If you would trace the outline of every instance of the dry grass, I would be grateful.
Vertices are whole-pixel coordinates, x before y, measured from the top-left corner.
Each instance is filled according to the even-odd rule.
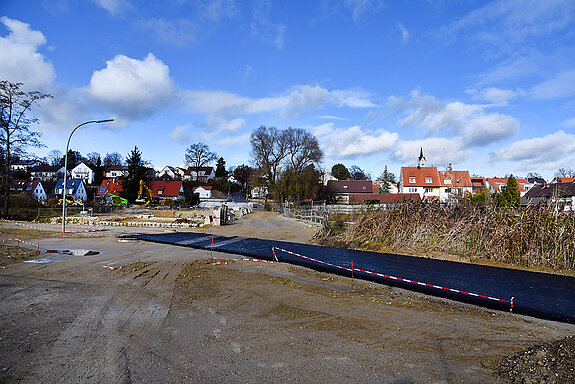
[[[575,215],[555,212],[547,207],[535,207],[520,211],[470,205],[462,205],[443,207],[433,204],[413,204],[399,206],[389,210],[368,212],[360,216],[352,226],[337,235],[325,235],[318,241],[323,244],[366,249],[422,254],[445,253],[467,258],[472,255],[476,258],[483,258],[520,266],[536,266],[570,270],[575,269]]]

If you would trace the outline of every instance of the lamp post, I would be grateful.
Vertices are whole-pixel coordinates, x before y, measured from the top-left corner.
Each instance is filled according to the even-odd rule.
[[[68,154],[70,141],[73,134],[77,129],[84,125],[92,123],[100,123],[111,122],[115,119],[108,119],[104,120],[95,120],[84,122],[76,126],[72,131],[69,136],[67,143],[65,154],[65,159],[63,187],[63,200],[62,205],[63,203],[62,222],[62,234],[66,233],[65,232],[66,218],[66,202],[67,180],[67,172]]]

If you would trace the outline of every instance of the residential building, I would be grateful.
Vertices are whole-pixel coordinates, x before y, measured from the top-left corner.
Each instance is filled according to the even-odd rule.
[[[170,199],[174,200],[179,199],[185,199],[184,192],[182,181],[150,181],[146,183],[147,187],[151,190],[154,196],[162,200]]]
[[[215,178],[215,172],[213,167],[190,167],[184,172],[183,181],[196,181],[202,183],[206,183],[210,180]]]
[[[575,211],[575,180],[574,182],[560,183],[552,183],[548,185],[536,185],[528,191],[525,194],[521,199],[522,205],[527,205],[550,204],[558,210]]]
[[[421,200],[428,201],[440,201],[442,188],[442,183],[436,167],[419,167],[401,167],[401,173],[399,193],[415,193],[419,194]]]
[[[85,184],[91,184],[94,182],[95,174],[95,167],[90,164],[84,163],[86,162],[82,162],[71,170],[71,175],[72,179],[82,179]]]
[[[335,193],[335,198],[338,203],[346,204],[350,204],[350,196],[356,194],[374,194],[373,184],[371,180],[328,180],[327,186],[331,191]]]
[[[102,197],[106,195],[108,193],[110,193],[114,195],[119,195],[119,194],[123,189],[119,180],[113,179],[107,179],[103,180],[97,193],[97,196]]]
[[[53,166],[42,164],[44,165],[38,165],[31,168],[31,180],[51,181],[55,181],[59,178],[63,178],[64,174],[64,167],[59,165]],[[68,171],[68,177],[70,174]]]
[[[41,164],[41,162],[37,160],[20,160],[15,162],[10,165],[10,170],[14,172],[19,171],[26,171],[26,172],[32,168],[33,167]]]
[[[450,163],[446,171],[438,171],[441,183],[440,200],[442,203],[451,200],[455,200],[464,197],[466,193],[471,194],[473,191],[473,184],[468,171],[453,171]]]
[[[573,177],[556,177],[550,182],[553,183],[566,183],[575,182],[575,178]]]
[[[200,186],[193,189],[194,194],[195,193],[198,193],[200,199],[207,199],[212,198],[212,186]]]
[[[182,180],[184,176],[186,170],[182,168],[170,166],[166,166],[163,168],[156,174],[156,178],[160,180]]]
[[[385,193],[387,194],[379,193],[357,193],[349,195],[348,204],[354,204],[373,203],[389,205],[420,202],[421,200],[420,195],[416,193]]]
[[[472,189],[473,192],[477,192],[481,190],[483,190],[487,188],[487,183],[484,177],[471,177]]]
[[[67,199],[87,201],[87,196],[86,189],[84,184],[83,179],[67,179],[66,184],[66,191]],[[54,194],[56,194],[58,198],[62,198],[63,192],[63,179],[58,179],[58,180],[54,189]]]
[[[122,176],[127,176],[128,174],[128,170],[127,166],[111,166],[106,169],[104,173],[104,177],[107,179],[116,179]]]
[[[42,201],[47,200],[47,195],[40,180],[31,180],[33,181],[25,180],[12,180],[9,187],[10,193],[13,194],[25,193],[30,195],[37,200]]]
[[[488,187],[492,192],[496,192],[498,193],[505,189],[507,185],[509,178],[486,178],[487,183]],[[527,191],[533,187],[527,180],[519,178],[516,179],[520,193],[520,197],[523,197]]]

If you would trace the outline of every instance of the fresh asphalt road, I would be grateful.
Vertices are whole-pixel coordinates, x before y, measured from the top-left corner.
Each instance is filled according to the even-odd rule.
[[[280,261],[299,265],[327,272],[370,280],[390,285],[487,307],[545,319],[566,322],[575,324],[575,278],[566,276],[462,263],[393,254],[342,249],[281,241],[257,239],[234,236],[219,236],[202,233],[180,232],[165,234],[141,234],[133,236],[141,240],[202,249],[213,250],[267,260],[276,258]]]

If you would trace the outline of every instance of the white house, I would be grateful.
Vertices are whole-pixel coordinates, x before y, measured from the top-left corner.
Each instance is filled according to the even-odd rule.
[[[168,166],[166,166],[157,172],[156,176],[157,178],[162,180],[166,179],[175,180],[182,180],[182,177],[183,179],[186,170],[178,167]]]
[[[195,193],[198,193],[200,199],[207,199],[212,198],[212,186],[200,186],[193,189],[194,194]]]
[[[126,166],[111,166],[105,170],[105,178],[108,179],[115,179],[122,176],[127,176],[128,174],[128,170]]]
[[[64,173],[64,167],[62,166],[39,165],[31,168],[31,179],[33,180],[50,181],[54,181],[58,179],[63,177]],[[71,175],[67,171],[67,176]]]
[[[66,181],[67,191],[66,189],[67,200],[68,196],[73,200],[78,200],[87,201],[87,195],[84,183],[82,179],[69,179]],[[59,179],[56,184],[54,191],[55,194],[61,197],[63,194],[63,179]]]
[[[11,194],[25,193],[30,195],[36,199],[36,200],[43,201],[47,200],[47,195],[40,180],[34,180],[30,181],[26,180],[12,180],[9,188]]]
[[[82,162],[72,169],[71,174],[72,179],[82,179],[85,184],[91,184],[94,182],[95,172],[94,168],[90,165]]]
[[[189,167],[185,172],[183,177],[184,181],[198,181],[203,183],[207,183],[210,180],[215,178],[215,172],[213,167]]]

